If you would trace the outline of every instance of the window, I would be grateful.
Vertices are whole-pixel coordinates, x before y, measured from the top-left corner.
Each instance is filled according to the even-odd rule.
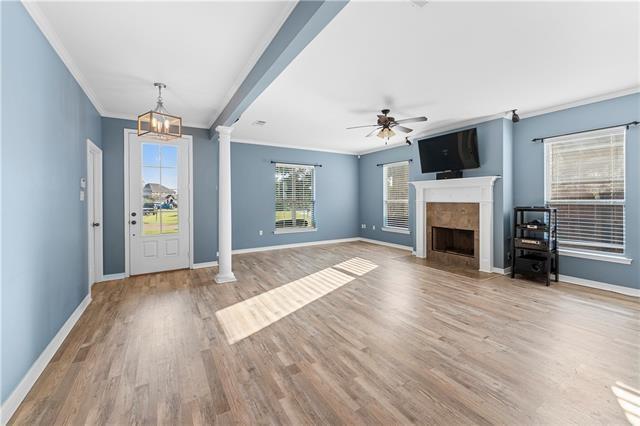
[[[409,163],[405,161],[383,165],[383,195],[384,211],[383,230],[396,231],[404,231],[408,233],[409,190],[408,186],[409,172]]]
[[[315,166],[276,163],[275,172],[275,233],[307,231],[312,231],[316,229],[315,210]]]
[[[178,187],[178,146],[142,143],[143,215],[143,235],[171,234],[179,232],[179,213],[178,204],[179,200]]]
[[[600,130],[553,138],[545,139],[545,202],[558,209],[558,238],[560,249],[620,256],[624,253],[625,179],[625,126],[611,129]]]

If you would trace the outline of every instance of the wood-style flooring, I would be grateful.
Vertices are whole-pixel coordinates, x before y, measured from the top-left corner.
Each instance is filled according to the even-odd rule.
[[[300,424],[627,424],[640,409],[640,303],[634,298],[562,283],[546,287],[542,284],[499,276],[476,278],[441,271],[412,260],[406,251],[357,242],[235,255],[233,261],[237,282],[219,285],[214,282],[216,268],[161,273],[96,284],[93,288],[93,300],[10,422],[21,424]],[[318,288],[307,277],[326,271]]]

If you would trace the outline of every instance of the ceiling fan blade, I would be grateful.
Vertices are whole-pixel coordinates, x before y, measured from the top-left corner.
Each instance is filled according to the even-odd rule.
[[[369,125],[355,126],[345,128],[347,129],[354,129],[361,128],[372,127],[376,127],[379,125],[375,124],[373,125]]]
[[[400,125],[395,125],[391,127],[395,130],[398,130],[405,133],[409,133],[413,131],[414,130]]]
[[[377,131],[378,133],[378,130],[382,128],[381,126],[377,126],[374,130],[367,134],[365,137],[369,137],[373,136]]]
[[[421,122],[429,120],[426,118],[428,117],[421,116],[423,117],[417,117],[399,120],[394,121],[399,124],[402,123]]]

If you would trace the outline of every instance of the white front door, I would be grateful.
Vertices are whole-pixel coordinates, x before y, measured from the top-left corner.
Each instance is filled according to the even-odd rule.
[[[190,205],[189,177],[190,157],[189,141],[185,138],[167,142],[139,137],[134,133],[129,133],[129,210],[128,214],[130,275],[187,268],[190,266]]]

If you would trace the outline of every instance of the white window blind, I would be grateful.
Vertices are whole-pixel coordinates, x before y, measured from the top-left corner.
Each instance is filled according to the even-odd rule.
[[[545,202],[558,209],[558,240],[561,249],[599,252],[611,254],[623,254],[625,245],[624,235],[625,197],[625,126],[609,129],[587,132],[545,140]]]
[[[406,161],[383,165],[383,189],[384,211],[384,227],[408,230],[409,192],[408,184],[409,176],[409,163]]]
[[[306,230],[315,229],[315,166],[277,163],[275,169],[275,225],[276,231],[297,230]]]

